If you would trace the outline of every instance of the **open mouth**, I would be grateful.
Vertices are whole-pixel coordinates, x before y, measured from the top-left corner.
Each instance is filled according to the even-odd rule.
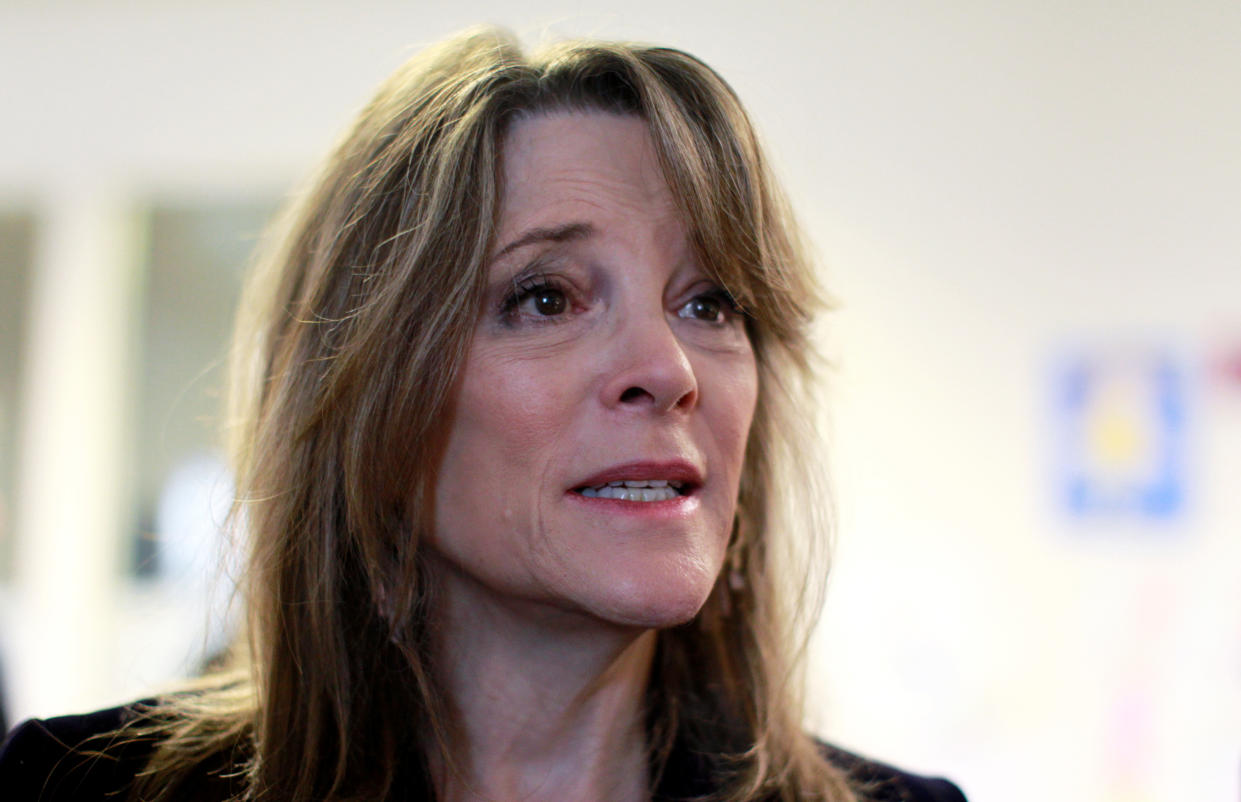
[[[613,481],[598,485],[575,488],[573,492],[588,498],[596,498],[638,502],[651,502],[666,501],[687,495],[691,492],[693,486],[678,480],[633,480]]]

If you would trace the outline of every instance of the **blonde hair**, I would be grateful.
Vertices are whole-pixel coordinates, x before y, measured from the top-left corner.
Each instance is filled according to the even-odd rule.
[[[407,783],[426,783],[426,758],[452,725],[428,666],[427,617],[429,586],[417,542],[425,531],[444,419],[476,319],[497,216],[501,149],[506,128],[516,117],[576,108],[639,116],[647,123],[670,188],[689,226],[698,257],[742,305],[759,369],[759,394],[725,569],[703,610],[690,624],[660,632],[648,701],[653,776],[679,760],[710,786],[675,791],[723,800],[854,799],[843,776],[803,732],[794,666],[808,612],[818,611],[805,583],[780,574],[781,555],[827,536],[815,474],[803,456],[811,354],[807,328],[820,304],[808,263],[745,112],[727,83],[695,57],[667,48],[592,42],[563,43],[529,59],[503,31],[483,29],[464,33],[410,60],[385,82],[345,135],[305,196],[291,208],[250,280],[235,336],[231,443],[239,490],[235,516],[252,544],[247,589],[248,637],[241,646],[241,669],[164,700],[146,719],[159,744],[134,793],[144,799],[182,798],[208,765],[233,774],[232,787],[248,798],[291,800],[385,799]],[[805,539],[790,527],[813,529]]]

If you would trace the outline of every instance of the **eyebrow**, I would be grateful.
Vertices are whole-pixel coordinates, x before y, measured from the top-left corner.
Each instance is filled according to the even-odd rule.
[[[595,228],[588,222],[571,222],[563,225],[530,229],[505,246],[493,257],[493,261],[497,261],[512,252],[523,247],[542,242],[566,242],[587,238],[595,233]]]

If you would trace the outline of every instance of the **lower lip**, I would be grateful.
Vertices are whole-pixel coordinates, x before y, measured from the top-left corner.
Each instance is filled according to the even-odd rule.
[[[699,502],[696,492],[661,501],[634,501],[606,498],[588,497],[570,490],[566,495],[576,502],[586,505],[587,508],[600,513],[624,515],[649,518],[663,518],[680,517],[690,514],[698,508]]]

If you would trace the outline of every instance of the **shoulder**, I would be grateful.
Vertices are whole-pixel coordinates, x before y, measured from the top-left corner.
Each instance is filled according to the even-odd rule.
[[[123,797],[135,775],[145,764],[151,753],[151,741],[118,734],[118,730],[138,717],[142,703],[87,714],[26,721],[10,732],[0,747],[0,787],[5,788],[6,799],[51,802],[62,800],[114,800]]]
[[[941,778],[930,778],[906,772],[892,766],[869,759],[823,742],[818,742],[820,750],[827,760],[845,772],[854,787],[863,794],[864,802],[966,802],[965,797],[958,787],[948,780]]]

